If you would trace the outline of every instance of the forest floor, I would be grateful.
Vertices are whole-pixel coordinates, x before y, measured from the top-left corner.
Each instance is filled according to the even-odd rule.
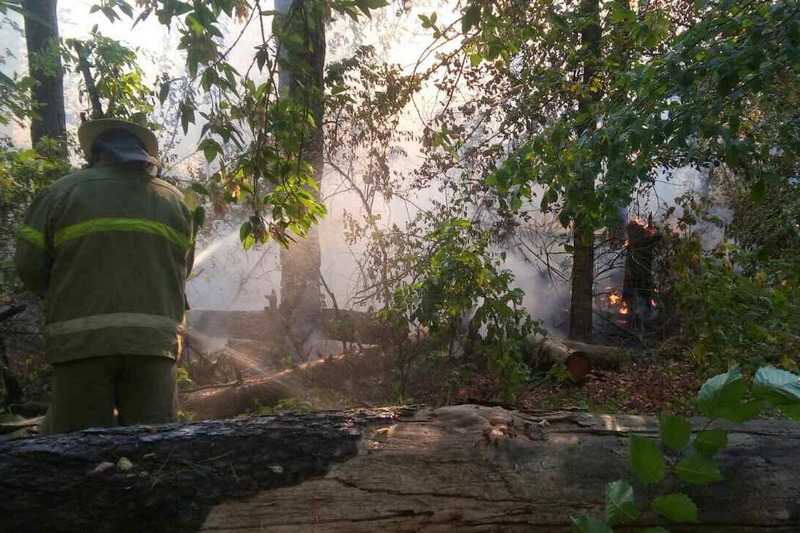
[[[514,403],[498,403],[500,389],[487,374],[479,372],[464,374],[456,381],[452,372],[446,369],[427,366],[418,367],[410,376],[402,399],[398,393],[397,380],[388,375],[355,378],[345,372],[339,377],[330,376],[326,383],[337,385],[325,389],[310,386],[307,397],[284,401],[278,408],[266,408],[263,412],[270,413],[274,410],[342,409],[356,407],[374,407],[401,403],[437,405],[468,403],[496,404],[522,410],[547,409],[576,409],[599,413],[657,415],[665,412],[689,415],[694,414],[694,401],[702,381],[701,374],[693,363],[683,360],[669,360],[639,357],[633,359],[617,371],[595,371],[585,383],[576,384],[561,380],[551,374],[535,376],[521,388]]]

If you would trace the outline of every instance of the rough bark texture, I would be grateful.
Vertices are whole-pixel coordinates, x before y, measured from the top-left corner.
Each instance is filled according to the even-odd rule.
[[[306,5],[300,0],[276,0],[275,9],[282,13],[290,13],[290,25],[305,38],[306,54],[287,54],[287,61],[280,71],[279,82],[281,91],[287,91],[291,97],[305,104],[315,121],[316,127],[310,138],[304,140],[302,158],[313,167],[316,182],[321,185],[323,168],[323,118],[324,68],[326,52],[325,28],[321,9],[310,4]],[[315,313],[321,306],[321,253],[318,227],[314,226],[307,236],[280,252],[281,274],[281,303],[286,331],[293,343],[288,348],[298,355],[305,356],[303,345],[315,335],[320,335],[321,326]],[[319,191],[311,191],[319,202]]]
[[[538,341],[537,367],[544,368],[557,364],[563,364],[571,381],[578,382],[585,380],[594,369],[618,370],[623,362],[627,360],[626,354],[618,349],[613,347],[589,344],[566,340],[562,341],[557,339],[547,338]]]
[[[22,5],[27,12],[24,21],[30,75],[36,82],[32,92],[32,98],[36,106],[37,117],[31,121],[31,141],[35,148],[42,138],[65,139],[66,127],[63,88],[63,70],[57,46],[59,38],[57,16],[57,0],[25,0]]]
[[[582,217],[578,216],[574,221],[573,258],[569,338],[577,341],[591,342],[593,324],[594,268],[594,236],[592,228],[584,225]],[[595,120],[591,112],[591,105],[600,99],[601,91],[592,87],[599,72],[598,66],[601,55],[601,40],[602,30],[599,23],[600,13],[599,0],[581,0],[579,8],[581,16],[588,22],[581,32],[582,52],[584,56],[582,81],[585,95],[580,97],[577,102],[579,113],[590,116],[580,127],[586,129],[595,127]],[[594,195],[594,181],[599,170],[590,164],[590,168],[583,170],[578,181],[578,197],[588,197]]]
[[[8,406],[18,404],[22,401],[23,395],[23,390],[18,380],[11,370],[11,366],[6,349],[5,338],[5,331],[0,327],[0,383],[2,383],[4,395],[4,405]],[[0,326],[7,320],[23,312],[26,307],[19,305],[12,305],[0,311]]]
[[[496,532],[570,531],[568,515],[602,514],[605,483],[620,478],[629,478],[626,434],[657,437],[655,419],[568,412],[515,413],[498,408],[464,405],[433,410],[389,409],[258,418],[144,428],[138,427],[87,431],[66,435],[0,443],[0,531],[105,531],[324,532]],[[669,527],[671,532],[717,532],[800,531],[800,461],[800,429],[795,422],[759,421],[731,431],[728,449],[721,454],[721,468],[727,481],[687,489],[699,506],[701,524]],[[127,471],[116,466],[122,456],[133,464]],[[636,528],[652,523],[653,515],[646,515]],[[639,497],[646,492],[636,485]]]

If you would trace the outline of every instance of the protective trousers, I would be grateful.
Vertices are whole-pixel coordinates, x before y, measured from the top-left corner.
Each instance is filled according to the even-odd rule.
[[[120,425],[151,424],[165,423],[175,420],[176,400],[176,360],[166,357],[126,354],[94,357],[53,364],[52,381],[52,400],[42,430],[44,434],[63,433],[93,427],[108,427],[112,425],[114,409],[118,411]]]

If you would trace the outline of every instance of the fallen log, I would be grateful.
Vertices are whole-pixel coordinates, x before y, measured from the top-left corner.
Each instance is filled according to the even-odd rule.
[[[294,398],[303,398],[311,388],[334,390],[339,389],[347,382],[360,377],[380,376],[388,364],[387,359],[378,349],[371,349],[364,352],[339,355],[302,364],[293,368],[267,374],[261,377],[246,379],[234,386],[229,384],[212,387],[207,387],[180,395],[180,405],[182,410],[190,412],[198,419],[217,419],[230,418],[252,410],[256,406],[275,406],[281,399]]]
[[[600,515],[605,505],[604,484],[620,478],[633,479],[628,467],[626,434],[658,437],[656,419],[632,416],[609,416],[570,412],[512,412],[499,408],[463,405],[436,409],[395,408],[253,418],[147,427],[113,428],[0,443],[0,530],[6,532],[187,532],[192,531],[294,533],[309,532],[563,532],[570,531],[569,515]],[[800,531],[800,461],[800,424],[781,421],[754,421],[731,431],[728,448],[719,455],[725,482],[686,489],[700,508],[700,524],[669,526],[672,533],[783,531]],[[654,523],[653,513],[645,513],[636,528]],[[646,492],[634,482],[639,498]]]
[[[628,354],[624,350],[619,347],[584,343],[567,339],[563,339],[562,343],[574,352],[580,352],[589,362],[593,369],[612,370],[619,370],[630,358]]]
[[[276,339],[283,339],[286,333],[281,310],[268,308],[260,311],[193,310],[187,313],[187,321],[189,326],[210,336],[257,339],[266,342],[272,342]],[[371,313],[352,310],[325,308],[319,310],[319,317],[309,317],[309,320],[320,320],[325,338],[335,340],[367,344],[375,344],[385,339],[386,335],[385,326]]]
[[[561,340],[548,337],[532,341],[539,347],[536,356],[536,364],[540,367],[549,367],[556,364],[563,365],[571,382],[578,383],[586,380],[591,372],[595,369],[617,370],[627,358],[626,354],[618,348],[606,346],[589,344],[566,340]]]

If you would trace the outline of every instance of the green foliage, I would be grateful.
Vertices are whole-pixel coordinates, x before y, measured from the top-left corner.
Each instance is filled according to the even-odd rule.
[[[705,382],[701,388],[698,398],[698,408],[701,414],[710,418],[725,418],[732,408],[739,405],[747,387],[746,383],[738,366],[734,366],[727,373],[718,375]]]
[[[392,305],[380,313],[399,332],[424,331],[428,350],[444,353],[449,358],[460,356],[465,363],[476,360],[486,366],[501,388],[503,400],[513,399],[527,375],[522,356],[527,337],[540,328],[521,307],[523,291],[512,287],[513,277],[510,271],[499,268],[503,258],[490,251],[488,234],[474,229],[469,221],[461,219],[443,220],[425,239],[427,248],[418,251],[413,278],[395,290]],[[409,364],[407,358],[401,357],[401,364]]]
[[[663,455],[659,448],[653,440],[641,436],[633,435],[630,439],[631,464],[634,474],[644,483],[651,484],[660,482],[664,477],[666,473],[666,467]]]
[[[710,427],[722,418],[738,422],[757,416],[767,407],[781,408],[788,414],[798,413],[800,409],[800,376],[771,367],[759,368],[750,384],[745,380],[739,367],[733,367],[727,372],[711,378],[702,386],[697,399],[698,407],[709,419],[704,428],[693,435],[689,421],[680,416],[660,416],[659,429],[662,443],[677,453],[666,458],[655,440],[637,435],[630,435],[630,458],[632,471],[644,484],[655,484],[656,489],[672,488],[671,478],[673,474],[682,482],[690,484],[707,484],[723,479],[716,455],[727,446],[728,429]],[[610,531],[610,526],[620,523],[635,521],[639,515],[632,486],[621,480],[606,484],[606,511],[604,521],[588,517],[570,517],[574,531]],[[686,493],[653,494],[650,506],[653,513],[674,522],[690,523],[699,522],[699,509]],[[644,530],[653,533],[664,533],[664,528],[657,527]],[[757,400],[744,401],[751,396]]]
[[[612,525],[617,523],[630,522],[635,520],[639,517],[639,512],[635,501],[633,487],[623,479],[609,483],[606,487],[606,508],[605,515],[608,524]]]
[[[691,425],[684,417],[676,416],[662,416],[659,420],[660,437],[666,446],[674,450],[683,450],[691,437]]]
[[[155,15],[159,23],[180,34],[178,49],[185,51],[189,89],[178,104],[180,123],[185,133],[193,123],[201,127],[201,138],[198,148],[215,168],[207,184],[207,194],[216,213],[225,214],[227,204],[245,204],[252,214],[242,225],[240,236],[245,249],[271,238],[283,246],[289,246],[296,236],[304,237],[326,212],[319,200],[314,158],[320,156],[318,141],[324,103],[323,85],[320,73],[320,29],[332,11],[355,19],[387,4],[384,0],[346,0],[293,2],[288,13],[264,10],[259,3],[242,0],[213,0],[206,2],[155,0],[137,2],[138,11],[126,0],[102,0],[91,9],[101,12],[112,22],[125,16],[134,20],[134,25]],[[253,23],[261,27],[262,41],[255,46],[251,66],[241,73],[227,61],[239,38],[228,49],[223,46],[223,28],[230,24],[243,24],[242,33]],[[167,100],[179,80],[163,79],[157,95],[161,102]],[[200,111],[196,96],[211,95],[211,110]],[[279,87],[279,68],[293,76],[289,87]],[[270,36],[263,29],[267,24],[273,28]]]
[[[15,245],[15,239],[23,218],[25,209],[39,191],[70,171],[70,163],[62,158],[56,141],[43,139],[38,152],[29,149],[15,150],[7,143],[0,148],[0,222],[4,229],[0,236],[0,256],[4,260],[0,267],[0,296],[3,300],[20,290],[14,270],[10,263]]]
[[[698,522],[698,510],[694,502],[686,494],[679,493],[655,497],[652,502],[652,509],[659,515],[676,522]]]
[[[685,344],[697,362],[717,370],[735,362],[741,364],[745,369],[752,370],[765,363],[778,364],[788,370],[798,370],[798,362],[790,356],[800,350],[800,287],[798,261],[775,257],[779,254],[786,255],[794,252],[782,249],[776,253],[745,251],[728,243],[711,253],[704,253],[694,239],[674,239],[669,264],[673,278],[663,285],[662,295],[665,299],[667,307],[673,308],[676,317],[674,331]]]
[[[144,81],[144,72],[137,62],[139,51],[127,47],[118,41],[102,35],[94,26],[87,40],[66,39],[62,52],[65,67],[83,76],[80,94],[85,106],[86,115],[93,118],[110,117],[133,121],[145,124],[154,109],[153,91]],[[92,96],[97,96],[105,105],[103,109],[93,109]],[[93,86],[87,86],[86,71],[90,74]],[[160,124],[146,123],[150,127],[156,129],[160,128]]]
[[[698,453],[684,457],[675,464],[675,473],[682,481],[692,484],[705,484],[720,480],[722,476],[719,470],[719,466],[716,460]]]

